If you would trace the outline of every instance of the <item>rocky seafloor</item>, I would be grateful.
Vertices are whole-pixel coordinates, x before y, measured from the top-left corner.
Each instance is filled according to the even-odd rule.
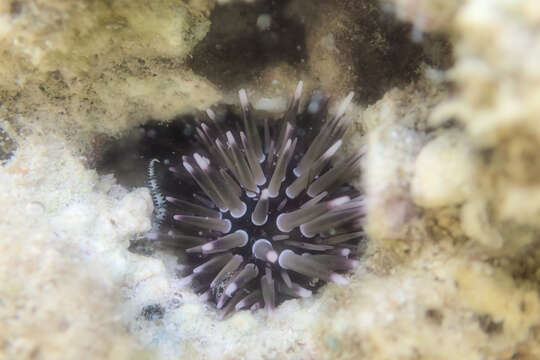
[[[0,0],[0,349],[0,359],[499,359],[540,359],[540,65],[540,3],[535,0],[365,0],[218,1],[206,0],[110,1]],[[138,127],[150,121],[169,121],[185,114],[195,114],[217,103],[237,104],[237,90],[245,88],[255,108],[280,113],[299,80],[303,80],[306,94],[316,88],[333,95],[333,104],[352,90],[356,93],[347,115],[353,122],[344,140],[347,153],[366,147],[361,176],[354,181],[366,191],[368,247],[346,285],[327,284],[312,298],[286,301],[269,317],[265,311],[239,312],[223,321],[187,287],[181,287],[173,270],[177,259],[168,253],[150,254],[130,249],[132,241],[151,229],[153,207],[149,190],[139,183],[136,141]]]

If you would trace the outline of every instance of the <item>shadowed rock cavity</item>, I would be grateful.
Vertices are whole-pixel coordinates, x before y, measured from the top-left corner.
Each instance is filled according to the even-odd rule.
[[[316,87],[321,87],[330,93],[346,93],[352,90],[356,92],[355,101],[364,105],[373,103],[392,87],[406,84],[416,79],[420,64],[426,63],[437,68],[447,68],[451,62],[451,49],[442,37],[426,35],[414,30],[411,25],[398,21],[393,14],[380,7],[379,1],[335,0],[297,0],[286,2],[262,1],[253,4],[238,3],[215,7],[211,17],[212,26],[205,39],[198,44],[187,63],[196,72],[221,87],[223,91],[235,91],[247,81],[255,80],[269,67],[274,65],[292,67],[299,77],[311,79]]]
[[[306,57],[304,26],[298,17],[287,16],[285,10],[289,2],[277,1],[260,1],[253,4],[237,3],[215,7],[210,19],[212,25],[208,34],[195,48],[188,62],[188,66],[225,90],[235,90],[247,79],[255,78],[266,68],[275,63],[284,62],[299,69],[307,69],[304,62]]]

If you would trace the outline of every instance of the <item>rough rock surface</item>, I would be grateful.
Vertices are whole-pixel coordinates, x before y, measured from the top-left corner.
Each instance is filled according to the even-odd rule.
[[[170,119],[180,112],[196,107],[205,108],[219,97],[213,85],[183,65],[183,60],[207,32],[210,24],[206,14],[212,8],[203,1],[194,2],[193,6],[168,0],[148,2],[142,1],[103,1],[79,2],[18,0],[0,2],[0,45],[3,50],[0,59],[0,116],[22,132],[63,132],[77,143],[94,141],[97,133],[113,135],[152,118],[163,120]]]
[[[150,228],[149,216],[153,208],[148,191],[141,188],[129,193],[114,183],[113,177],[98,177],[95,171],[86,169],[80,156],[74,155],[66,142],[59,138],[28,137],[19,147],[12,159],[0,171],[0,202],[4,210],[0,224],[0,283],[0,357],[6,359],[96,359],[119,359],[148,358],[149,352],[137,345],[136,341],[125,331],[117,315],[119,303],[115,300],[120,295],[124,277],[132,271],[130,264],[134,256],[124,251],[131,237]]]
[[[0,1],[0,208],[5,209],[0,219],[0,358],[13,359],[358,359],[540,359],[540,252],[537,248],[540,225],[540,108],[540,7],[537,1],[476,0],[460,1],[422,0],[351,1],[337,0],[275,2],[265,1],[119,1],[66,2],[54,0]],[[348,113],[354,122],[347,136],[347,152],[366,144],[363,177],[356,182],[366,190],[368,213],[365,226],[370,238],[360,267],[351,275],[349,286],[328,285],[313,298],[285,302],[274,314],[241,312],[222,322],[189,288],[180,288],[175,272],[178,260],[172,253],[129,252],[130,241],[151,228],[152,205],[147,189],[117,184],[115,174],[97,173],[93,168],[108,143],[147,120],[165,120],[222,101],[233,103],[239,87],[245,87],[256,108],[279,113],[298,79],[304,80],[306,89],[322,88],[339,98],[352,89],[358,93]]]

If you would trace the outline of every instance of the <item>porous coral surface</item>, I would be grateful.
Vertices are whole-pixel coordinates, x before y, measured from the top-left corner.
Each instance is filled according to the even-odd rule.
[[[540,8],[537,1],[475,0],[446,2],[438,0],[322,1],[316,5],[300,0],[277,5],[266,1],[61,2],[63,1],[0,1],[0,126],[0,208],[4,209],[0,222],[0,359],[138,358],[167,359],[536,359],[540,357],[539,250],[539,110]],[[147,120],[166,120],[210,106],[220,99],[229,103],[244,86],[256,108],[279,113],[287,105],[283,95],[289,93],[301,79],[307,92],[318,87],[339,98],[351,90],[357,93],[348,113],[353,123],[345,137],[344,148],[350,153],[366,146],[362,178],[356,179],[366,191],[368,245],[359,267],[351,274],[347,287],[329,283],[314,298],[286,301],[269,317],[264,311],[238,313],[223,321],[189,289],[179,285],[176,254],[148,250],[128,251],[131,241],[152,228],[152,203],[147,189],[116,184],[121,175],[94,171],[106,143]]]

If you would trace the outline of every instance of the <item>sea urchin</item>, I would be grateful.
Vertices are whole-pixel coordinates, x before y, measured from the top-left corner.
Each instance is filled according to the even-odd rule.
[[[195,147],[171,166],[156,159],[151,160],[147,174],[156,209],[157,228],[146,236],[159,244],[181,249],[186,255],[182,285],[190,284],[203,299],[214,304],[224,317],[233,310],[265,308],[271,311],[283,300],[292,297],[307,297],[324,282],[347,283],[342,273],[358,264],[354,257],[363,234],[364,199],[360,192],[347,183],[359,169],[361,153],[357,153],[330,168],[330,160],[340,147],[347,125],[344,112],[352,98],[352,93],[345,99],[334,116],[326,116],[327,98],[318,93],[314,94],[302,113],[298,113],[302,87],[300,82],[283,118],[271,125],[267,119],[262,125],[255,120],[244,89],[239,92],[243,123],[228,124],[211,110],[207,111],[207,121],[198,123]],[[165,176],[170,181],[160,181]]]

